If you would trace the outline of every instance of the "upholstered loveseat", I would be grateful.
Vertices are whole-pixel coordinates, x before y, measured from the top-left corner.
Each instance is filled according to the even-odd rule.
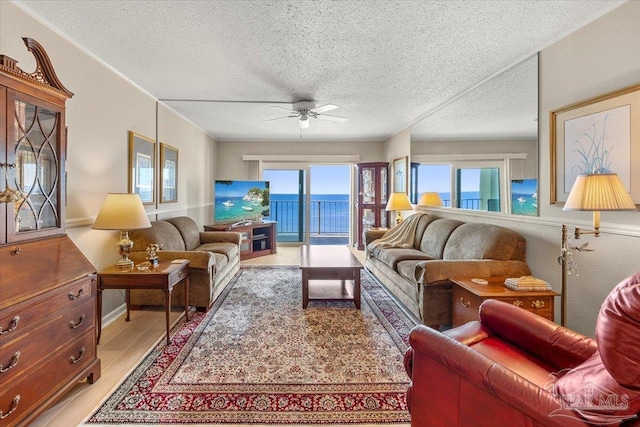
[[[480,307],[480,319],[442,333],[422,325],[412,329],[410,336],[410,346],[405,356],[405,367],[411,379],[407,395],[412,427],[463,426],[491,427],[582,426],[640,426],[640,348],[640,273],[621,281],[610,293],[600,308],[597,320],[594,339],[581,335],[530,312],[498,300],[487,300]]]
[[[517,277],[531,274],[526,261],[526,241],[519,233],[499,226],[482,223],[466,223],[457,220],[442,218],[426,213],[417,213],[407,218],[402,224],[388,231],[370,230],[365,233],[366,251],[365,267],[381,281],[406,307],[426,324],[435,327],[451,324],[452,316],[452,284],[449,279],[456,277],[475,277],[480,278],[504,276]]]
[[[146,261],[146,248],[153,243],[160,244],[159,259],[189,259],[190,266],[189,303],[198,309],[206,311],[239,269],[241,233],[232,232],[201,232],[193,219],[184,216],[151,222],[151,228],[131,231],[129,236],[134,243],[130,257],[136,264]],[[162,292],[153,290],[131,290],[130,303],[132,307],[150,305],[164,305],[164,296]],[[172,301],[184,301],[184,286],[180,284],[173,289]]]

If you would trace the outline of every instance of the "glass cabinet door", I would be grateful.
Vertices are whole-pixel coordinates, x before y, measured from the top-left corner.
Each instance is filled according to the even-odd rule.
[[[388,223],[387,218],[388,216],[385,210],[388,194],[388,163],[376,162],[378,163],[365,163],[357,164],[358,178],[358,228],[357,245],[358,249],[364,249],[364,232],[372,228],[386,228]]]
[[[62,130],[60,125],[62,113],[53,107],[49,108],[21,99],[17,94],[9,105],[12,118],[9,123],[7,147],[9,162],[14,165],[14,173],[9,172],[9,185],[20,192],[21,198],[13,204],[13,212],[9,212],[10,204],[6,213],[14,219],[8,221],[8,239],[13,240],[10,235],[28,234],[49,229],[56,230],[62,228],[61,207],[61,185],[60,181],[61,163],[60,159]]]

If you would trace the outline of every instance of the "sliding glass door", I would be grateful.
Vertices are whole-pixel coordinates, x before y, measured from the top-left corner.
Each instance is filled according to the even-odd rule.
[[[265,165],[261,178],[270,182],[271,202],[269,219],[278,222],[277,231],[277,241],[284,243],[330,244],[341,245],[350,243],[351,205],[351,197],[352,179],[351,175],[352,165],[308,165],[286,168],[281,165]]]

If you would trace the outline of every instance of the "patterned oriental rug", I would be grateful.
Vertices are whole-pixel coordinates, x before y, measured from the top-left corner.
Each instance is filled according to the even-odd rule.
[[[298,267],[243,267],[235,277],[208,313],[196,313],[189,322],[180,321],[172,332],[172,345],[166,346],[163,338],[155,347],[87,421],[86,425],[234,424],[293,425],[386,424],[410,422],[405,399],[408,378],[403,367],[403,358],[411,328],[416,324],[366,271],[362,271],[362,309],[357,311],[352,302],[311,302],[307,309],[302,310],[301,275]]]

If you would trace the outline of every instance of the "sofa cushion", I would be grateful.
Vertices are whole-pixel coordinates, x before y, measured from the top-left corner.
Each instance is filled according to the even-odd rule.
[[[636,273],[618,284],[609,294],[601,306],[596,324],[596,339],[602,361],[611,375],[621,384],[637,388],[640,383],[640,351],[637,346],[640,341],[640,273]]]
[[[206,243],[199,246],[196,250],[202,251],[206,251],[224,255],[229,260],[238,255],[239,251],[238,245],[233,243],[220,242],[218,243]]]
[[[200,237],[198,228],[194,220],[189,217],[182,216],[165,220],[175,226],[181,235],[184,242],[185,247],[187,251],[195,250],[200,244]]]
[[[425,230],[429,224],[438,219],[438,217],[428,214],[413,214],[416,215],[422,215],[416,227],[415,233],[414,244],[415,249],[420,250],[421,239],[422,239]]]
[[[215,258],[215,273],[219,272],[228,264],[229,260],[225,254],[217,253],[213,253],[213,254]]]
[[[451,234],[458,227],[464,222],[456,220],[439,218],[428,223],[421,239],[419,249],[432,259],[442,259],[445,249],[445,245]]]
[[[432,258],[423,252],[412,248],[398,248],[388,247],[375,252],[375,257],[391,269],[395,270],[398,262],[405,260],[427,260]]]
[[[456,228],[451,234],[444,248],[443,259],[458,260],[483,259],[508,260],[520,260],[524,261],[524,253],[525,241],[523,237],[514,231],[496,225],[480,223],[465,223]]]
[[[155,243],[161,244],[161,250],[172,251],[185,251],[185,246],[181,235],[176,227],[167,221],[153,221],[150,229],[132,230],[129,232],[130,238],[134,243],[132,252],[141,251],[145,251],[148,246]]]

